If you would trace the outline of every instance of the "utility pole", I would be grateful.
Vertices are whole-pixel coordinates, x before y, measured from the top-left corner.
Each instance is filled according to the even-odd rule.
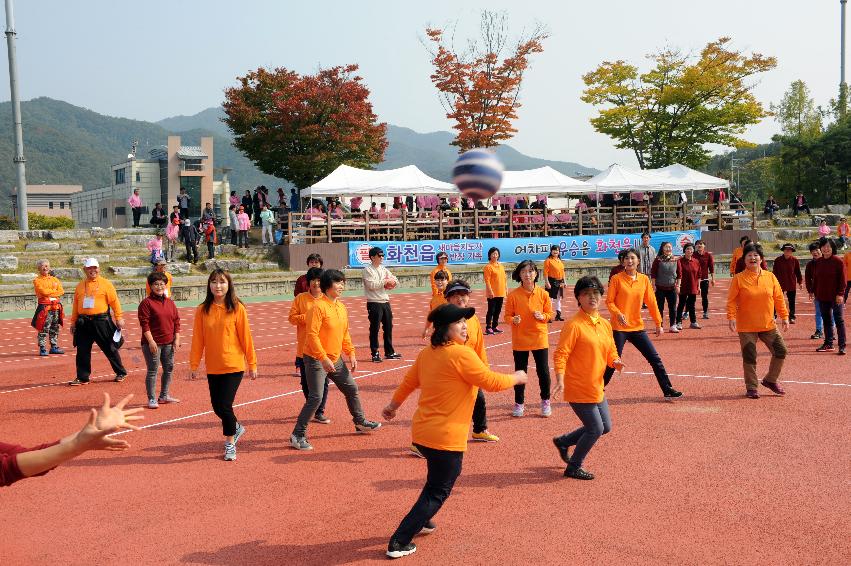
[[[18,226],[20,230],[28,230],[27,191],[25,168],[25,159],[23,153],[23,146],[22,123],[17,78],[17,73],[15,43],[16,36],[12,0],[5,0],[5,10],[7,26],[5,32],[7,43],[11,100],[13,114],[15,145],[15,154],[13,158],[16,168]]]
[[[848,89],[845,77],[845,54],[846,50],[845,43],[845,35],[846,28],[845,24],[846,18],[846,8],[847,0],[840,0],[841,10],[841,19],[840,24],[841,28],[840,45],[840,95],[839,99],[840,105],[840,116],[844,117],[846,113],[848,104]]]

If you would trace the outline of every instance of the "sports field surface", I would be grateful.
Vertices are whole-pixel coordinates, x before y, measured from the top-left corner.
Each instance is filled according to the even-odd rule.
[[[723,313],[728,281],[721,281],[711,292],[711,319],[699,321],[705,328],[653,338],[682,400],[664,402],[649,366],[629,344],[622,356],[627,367],[607,388],[614,429],[597,443],[584,465],[598,477],[589,483],[566,478],[550,438],[579,426],[568,405],[557,401],[552,418],[540,418],[537,380],[531,367],[525,419],[511,418],[512,391],[487,395],[489,427],[502,441],[492,444],[470,443],[456,488],[436,518],[437,531],[417,538],[418,552],[401,560],[406,564],[845,564],[851,561],[851,385],[849,358],[815,351],[813,307],[798,301],[798,322],[785,336],[790,351],[781,379],[788,394],[781,399],[762,387],[760,400],[745,399],[738,339],[729,329]],[[409,455],[410,419],[416,407],[416,394],[402,407],[396,420],[370,435],[356,434],[342,396],[332,385],[326,413],[333,423],[309,425],[312,453],[290,449],[288,438],[304,399],[294,370],[295,330],[287,321],[290,297],[247,305],[259,360],[259,379],[244,380],[237,397],[236,415],[247,428],[234,463],[222,461],[221,425],[211,411],[205,378],[188,382],[188,353],[194,308],[181,308],[185,347],[178,353],[172,393],[183,402],[144,412],[143,430],[125,433],[132,449],[124,453],[92,452],[39,478],[24,480],[0,491],[0,564],[84,564],[321,565],[383,562],[387,540],[414,501],[425,480],[425,461]],[[135,406],[146,402],[139,330],[134,311],[127,312],[129,335],[121,354],[130,373],[123,383],[114,383],[106,359],[94,348],[92,385],[72,388],[65,384],[75,377],[70,335],[63,329],[64,356],[37,357],[34,332],[26,319],[0,320],[0,439],[26,445],[48,442],[78,429],[106,390],[115,401],[132,391]],[[370,363],[364,298],[345,297],[360,364],[356,374],[367,418],[376,419],[423,344],[420,338],[429,297],[422,292],[392,295],[396,346],[404,360]],[[512,372],[510,333],[485,337],[491,364],[496,371]],[[472,300],[484,325],[484,293],[477,289]],[[759,373],[767,370],[768,352],[760,344]],[[551,352],[563,323],[551,324]],[[570,288],[565,316],[577,312]]]

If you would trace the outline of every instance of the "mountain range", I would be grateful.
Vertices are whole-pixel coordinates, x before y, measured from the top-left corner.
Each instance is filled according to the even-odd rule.
[[[138,155],[147,157],[147,150],[165,144],[169,135],[180,135],[185,145],[198,144],[201,136],[214,135],[215,167],[230,167],[229,179],[232,187],[241,189],[263,184],[271,187],[288,186],[286,182],[262,173],[255,165],[233,146],[230,132],[220,119],[224,114],[221,107],[209,108],[191,116],[174,116],[155,123],[103,115],[62,101],[42,97],[21,103],[28,184],[79,184],[88,189],[109,185],[110,166],[125,159],[134,139],[139,141]],[[448,181],[451,165],[457,156],[457,149],[449,144],[455,135],[444,131],[421,133],[403,127],[388,125],[387,135],[389,144],[384,161],[376,169],[388,169],[413,164],[434,178]],[[0,103],[0,127],[6,134],[0,137],[0,179],[0,208],[7,213],[10,208],[9,196],[15,183],[15,170],[11,159],[14,154],[11,103]],[[548,165],[567,175],[593,175],[598,170],[575,163],[545,160],[527,156],[505,144],[496,150],[508,170],[529,169]]]

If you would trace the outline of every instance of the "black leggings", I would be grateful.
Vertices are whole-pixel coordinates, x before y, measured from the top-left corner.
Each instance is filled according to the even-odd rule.
[[[207,378],[209,389],[212,407],[215,413],[222,421],[222,430],[224,436],[233,436],[236,431],[237,419],[233,410],[233,403],[238,389],[242,380],[244,372],[235,372],[226,374],[208,374]]]
[[[669,325],[673,326],[676,321],[675,315],[676,311],[676,291],[673,289],[667,290],[661,289],[657,289],[655,293],[656,298],[659,311],[664,316],[665,301],[668,300],[669,312]]]
[[[702,310],[704,314],[708,314],[709,302],[709,291],[710,281],[707,279],[700,281],[700,290],[702,305]]]
[[[676,319],[678,323],[683,323],[683,314],[687,311],[691,323],[696,323],[697,321],[695,309],[696,298],[696,294],[680,294],[678,299],[677,314]]]
[[[548,362],[548,348],[531,350],[536,366],[536,372],[539,381],[541,400],[550,400],[550,376]],[[528,367],[528,361],[529,351],[513,351],[514,365],[516,371],[526,371]],[[525,402],[525,384],[519,384],[514,386],[515,396],[515,403],[522,404]]]
[[[503,305],[504,297],[495,297],[493,298],[488,298],[487,301],[486,328],[495,329],[498,327],[499,319]]]

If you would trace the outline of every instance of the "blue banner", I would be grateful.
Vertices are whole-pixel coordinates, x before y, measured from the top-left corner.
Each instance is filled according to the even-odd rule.
[[[516,263],[526,259],[542,261],[549,255],[550,247],[557,244],[560,248],[562,260],[616,259],[619,250],[640,246],[640,233],[579,236],[558,236],[535,238],[440,240],[381,242],[349,241],[348,246],[350,268],[361,268],[370,263],[368,253],[371,247],[378,247],[385,253],[384,264],[389,267],[420,266],[436,266],[436,254],[441,251],[449,255],[449,264],[483,264],[488,262],[487,253],[492,246],[500,250],[501,262]],[[673,232],[658,232],[651,235],[651,246],[658,250],[662,242],[670,242],[673,246],[675,255],[681,254],[683,244],[699,239],[700,232],[696,230]]]

